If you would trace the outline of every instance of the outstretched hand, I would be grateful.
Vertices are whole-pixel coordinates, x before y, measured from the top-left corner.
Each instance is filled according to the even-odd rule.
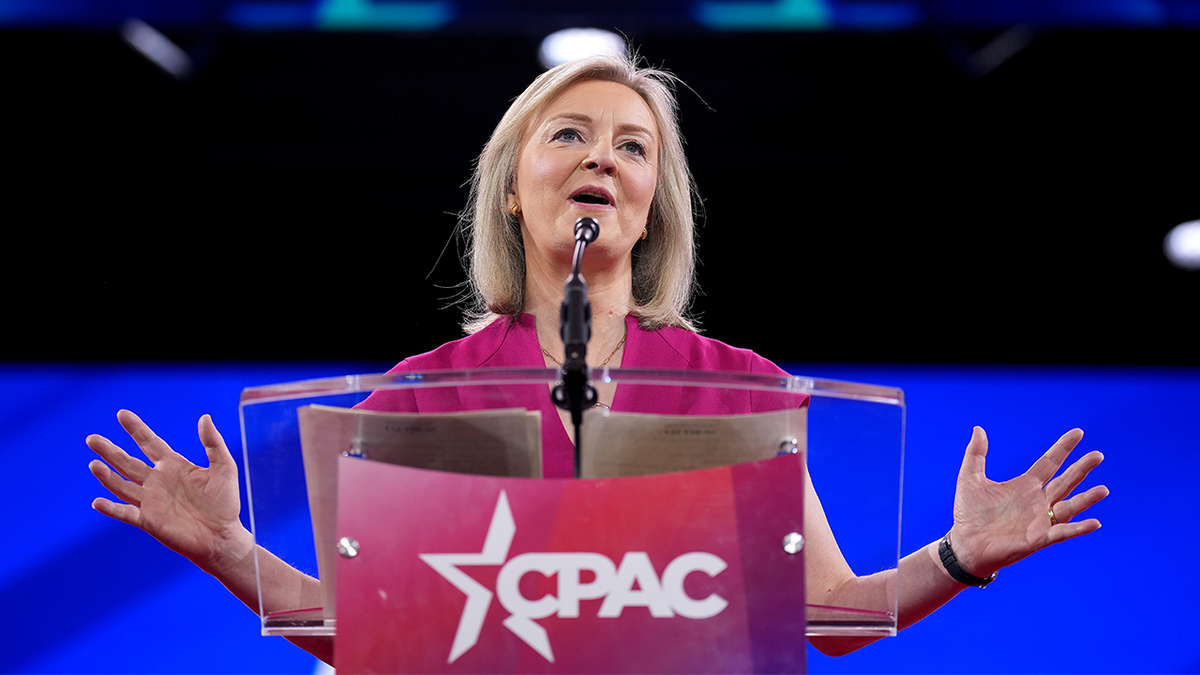
[[[1074,521],[1075,517],[1108,495],[1107,487],[1097,486],[1068,498],[1093,468],[1101,463],[1104,455],[1094,450],[1066,468],[1061,475],[1054,476],[1084,434],[1079,428],[1067,432],[1024,474],[1003,483],[993,482],[985,476],[985,465],[988,443],[983,428],[975,427],[957,481],[951,542],[962,567],[975,576],[984,577],[1049,545],[1092,532],[1101,526],[1097,519]]]
[[[85,443],[105,461],[93,460],[88,467],[101,483],[125,504],[98,497],[91,505],[101,513],[141,528],[169,547],[210,572],[222,563],[240,560],[253,548],[253,538],[239,522],[240,505],[236,465],[223,439],[208,415],[202,416],[197,427],[209,461],[208,468],[198,467],[176,452],[131,411],[123,410],[118,413],[118,421],[150,461],[151,466],[132,456],[104,437],[91,434]]]

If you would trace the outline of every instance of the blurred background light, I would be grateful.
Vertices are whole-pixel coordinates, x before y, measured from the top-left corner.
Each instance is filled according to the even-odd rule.
[[[1173,265],[1182,269],[1195,270],[1200,269],[1200,220],[1194,220],[1179,224],[1170,230],[1164,239],[1164,252]]]
[[[969,65],[974,72],[979,75],[985,75],[991,72],[1030,45],[1033,40],[1034,34],[1032,30],[1022,25],[1017,25],[1005,31],[969,57]]]
[[[122,38],[132,47],[152,62],[174,77],[181,80],[188,78],[192,71],[192,60],[187,53],[159,31],[143,21],[132,17],[123,23],[120,30]]]
[[[401,31],[414,30],[418,31],[435,30],[443,27],[453,19],[452,3],[440,0],[426,1],[395,0],[387,2],[362,0],[323,0],[316,7],[316,22],[324,30],[392,30]],[[267,6],[273,3],[262,3]]]
[[[713,30],[767,30],[776,31],[799,30],[822,30],[831,27],[831,9],[824,0],[774,0],[767,2],[750,2],[711,0],[702,0],[695,5],[694,16],[698,22]]]
[[[625,53],[625,41],[623,37],[607,30],[591,28],[572,28],[557,31],[545,37],[539,50],[539,59],[543,66],[550,68],[575,59],[607,53]]]
[[[719,0],[616,0],[598,5],[573,7],[522,0],[191,0],[157,1],[147,0],[0,0],[0,27],[119,27],[130,15],[161,28],[212,28],[219,23],[236,30],[329,30],[438,31],[448,27],[542,34],[571,24],[615,27],[641,35],[649,31],[675,31],[684,26],[722,32],[751,30],[760,32],[949,30],[954,31],[1001,31],[1018,24],[1039,31],[1046,28],[1162,29],[1200,26],[1200,0],[1010,0],[1006,2],[974,2],[967,0]]]

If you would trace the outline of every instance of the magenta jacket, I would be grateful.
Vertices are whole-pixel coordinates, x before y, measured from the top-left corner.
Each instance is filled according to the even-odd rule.
[[[375,391],[357,407],[370,410],[408,412],[439,412],[521,406],[542,411],[543,451],[543,475],[548,478],[573,476],[573,444],[550,400],[548,385],[520,385],[500,387],[401,389]],[[736,348],[673,326],[651,331],[641,330],[635,316],[626,317],[628,334],[620,368],[725,371],[788,376],[780,367],[748,350]],[[500,318],[476,333],[423,354],[407,358],[388,372],[404,373],[487,368],[546,368],[536,331],[536,317],[525,313],[515,319]],[[688,387],[621,385],[617,388],[611,409],[618,411],[681,415],[741,414],[780,409],[780,398],[767,393]]]

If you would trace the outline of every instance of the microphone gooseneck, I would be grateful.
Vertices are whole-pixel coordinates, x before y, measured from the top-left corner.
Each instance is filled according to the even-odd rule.
[[[570,412],[575,432],[575,477],[579,477],[581,472],[580,433],[583,411],[595,405],[597,398],[596,389],[588,382],[586,361],[587,345],[591,335],[591,310],[586,282],[581,273],[582,257],[587,246],[599,237],[599,224],[594,218],[585,217],[578,220],[575,227],[575,246],[571,272],[564,286],[564,297],[560,310],[560,335],[564,344],[565,352],[561,372],[561,381],[552,391],[552,400],[559,407]]]

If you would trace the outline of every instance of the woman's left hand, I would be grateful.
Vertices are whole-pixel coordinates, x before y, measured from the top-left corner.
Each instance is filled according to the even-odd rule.
[[[1107,487],[1097,486],[1068,499],[1070,494],[1103,459],[1101,452],[1093,451],[1078,460],[1055,478],[1056,473],[1083,435],[1082,430],[1074,429],[1065,434],[1025,473],[1001,484],[991,481],[984,475],[988,442],[983,428],[975,427],[958,477],[954,508],[954,524],[950,533],[951,542],[960,565],[974,576],[985,577],[1049,545],[1092,532],[1101,526],[1096,518],[1072,522],[1075,517],[1108,495]]]

